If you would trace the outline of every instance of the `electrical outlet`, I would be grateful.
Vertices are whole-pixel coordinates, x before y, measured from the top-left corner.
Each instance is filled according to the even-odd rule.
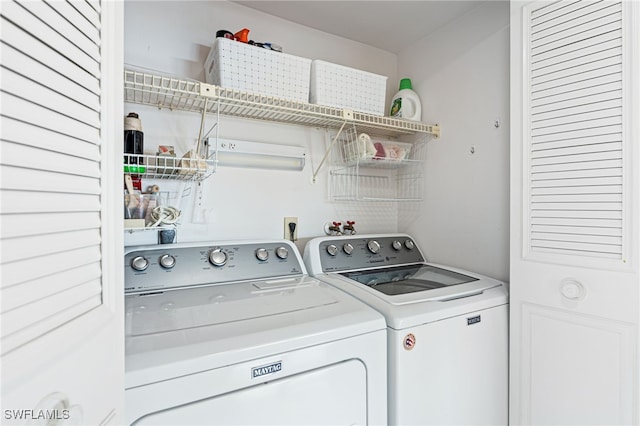
[[[284,217],[284,238],[291,241],[296,241],[298,238],[298,218],[296,217]],[[291,235],[290,225],[291,223],[295,224],[295,228],[292,236],[292,233]]]

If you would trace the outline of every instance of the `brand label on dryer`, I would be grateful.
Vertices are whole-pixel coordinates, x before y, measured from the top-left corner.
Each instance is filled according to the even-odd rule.
[[[467,318],[467,325],[472,325],[481,322],[481,317],[479,314],[478,316],[470,317]]]
[[[279,361],[274,363],[257,367],[252,368],[252,378],[256,378],[271,374],[278,372],[282,370],[282,363],[283,362]]]

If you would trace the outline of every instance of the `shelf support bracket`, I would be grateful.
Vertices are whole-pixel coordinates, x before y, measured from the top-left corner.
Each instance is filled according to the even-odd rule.
[[[327,159],[329,154],[333,148],[348,121],[344,121],[326,151],[320,163],[316,169],[313,173],[312,179],[312,183],[316,183],[316,179],[319,172],[323,165]]]

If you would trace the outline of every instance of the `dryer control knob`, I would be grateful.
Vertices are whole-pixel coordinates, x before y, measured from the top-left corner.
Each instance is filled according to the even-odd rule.
[[[286,247],[282,246],[278,247],[277,247],[275,252],[277,257],[281,259],[286,259],[288,256],[288,250]]]
[[[367,247],[368,249],[371,253],[376,254],[379,252],[381,247],[379,243],[375,240],[370,240],[369,242],[368,240]]]
[[[396,240],[395,239],[392,243],[392,247],[395,251],[399,251],[402,247],[402,243],[400,241]]]
[[[405,247],[409,250],[413,250],[415,247],[415,245],[413,241],[409,239],[407,239],[404,243]]]
[[[160,257],[159,262],[160,266],[166,269],[170,269],[174,267],[176,263],[176,260],[174,256],[167,254],[165,254]]]
[[[327,253],[331,256],[336,256],[338,249],[336,245],[332,244],[330,244],[326,249]]]
[[[137,256],[131,260],[131,266],[134,270],[138,271],[142,271],[146,270],[149,265],[149,260],[142,256]]]
[[[268,259],[269,255],[268,251],[264,248],[260,248],[255,251],[255,255],[257,259],[261,261],[265,261]]]
[[[215,249],[210,252],[209,257],[209,262],[213,265],[219,267],[223,266],[227,263],[228,257],[226,253],[220,249]]]
[[[353,245],[349,243],[345,243],[343,246],[343,250],[345,254],[349,255],[353,253],[354,249],[354,247]]]

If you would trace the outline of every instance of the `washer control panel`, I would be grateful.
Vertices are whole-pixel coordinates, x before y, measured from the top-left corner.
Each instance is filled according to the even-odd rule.
[[[208,245],[180,244],[143,247],[127,252],[124,258],[125,266],[125,293],[135,293],[159,291],[174,288],[276,277],[296,276],[307,274],[295,247],[286,241],[279,242],[214,244]]]
[[[324,239],[319,243],[318,252],[323,272],[332,272],[344,270],[368,268],[379,266],[388,266],[404,264],[425,262],[424,258],[412,239],[406,235],[370,236],[348,237],[344,236],[333,239]]]

